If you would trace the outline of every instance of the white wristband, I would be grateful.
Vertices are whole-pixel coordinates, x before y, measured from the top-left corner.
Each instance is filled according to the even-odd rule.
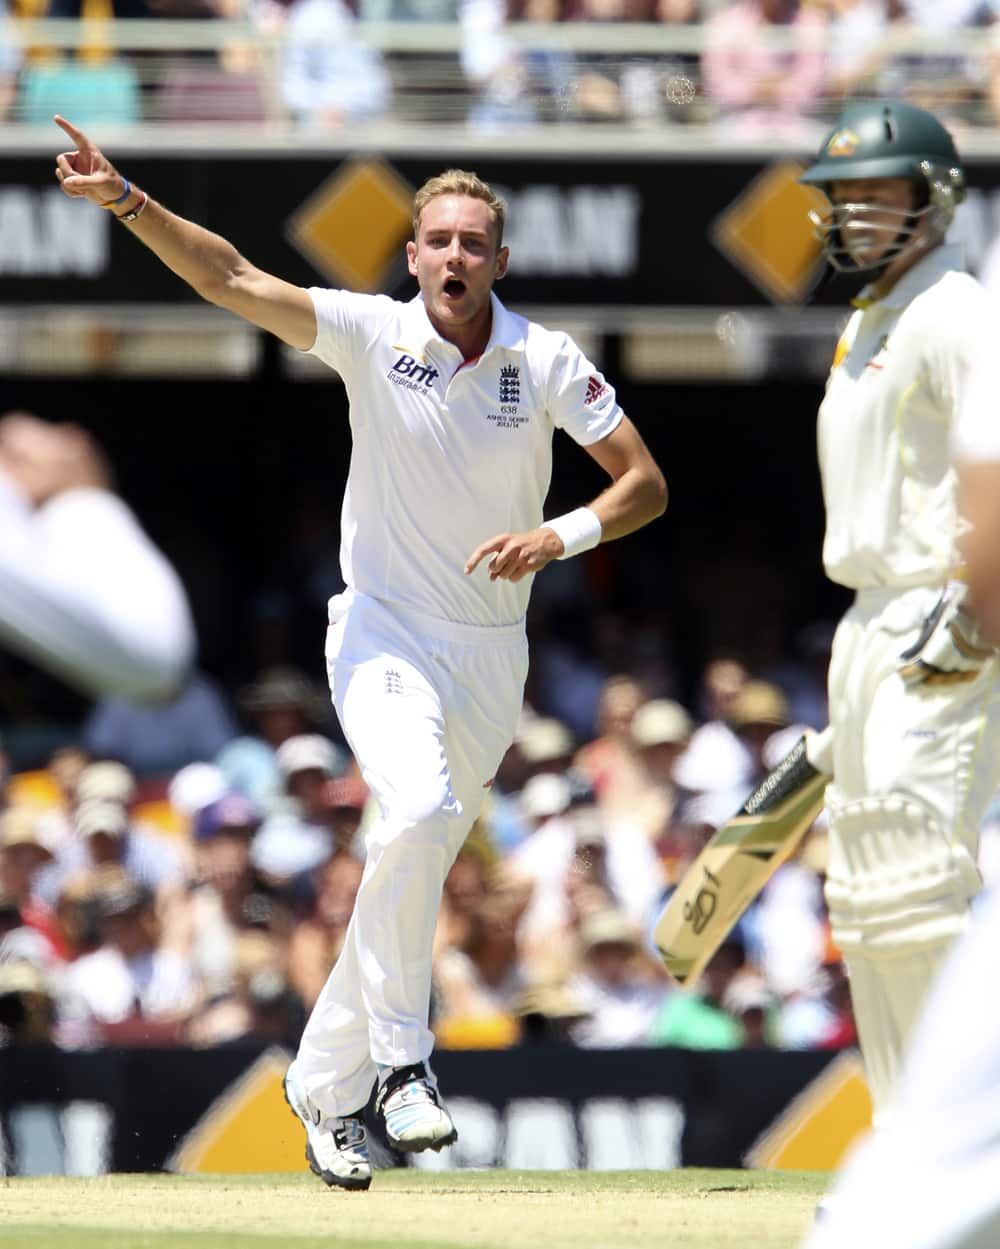
[[[596,514],[589,507],[580,507],[571,512],[544,522],[543,526],[553,530],[563,542],[565,552],[557,558],[564,559],[572,557],[597,546],[602,538],[602,525]]]

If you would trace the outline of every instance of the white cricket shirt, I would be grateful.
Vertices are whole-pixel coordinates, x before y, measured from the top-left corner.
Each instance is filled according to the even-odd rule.
[[[540,525],[551,474],[552,431],[560,427],[583,446],[610,435],[623,418],[612,388],[566,334],[553,332],[508,311],[493,294],[491,335],[482,356],[464,363],[459,349],[441,338],[430,323],[420,296],[409,302],[312,287],[318,330],[311,352],[340,373],[348,390],[353,447],[342,511],[341,569],[348,588],[441,620],[477,626],[514,625],[525,616],[532,577],[516,582],[488,580],[488,558],[468,577],[462,569],[477,545],[498,533],[530,531]]]
[[[959,248],[940,245],[913,267],[882,300],[868,304],[865,288],[837,348],[818,422],[818,449],[827,517],[823,559],[829,578],[852,589],[940,584],[956,569],[959,522],[951,439],[977,335],[991,316],[991,301],[982,287],[962,269]]]

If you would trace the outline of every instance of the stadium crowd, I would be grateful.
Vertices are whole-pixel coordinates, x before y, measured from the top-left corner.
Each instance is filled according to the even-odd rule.
[[[704,670],[694,715],[673,698],[648,697],[639,679],[622,674],[592,685],[594,728],[573,732],[585,681],[563,685],[577,703],[541,715],[527,706],[516,738],[485,798],[482,814],[447,878],[436,938],[432,1023],[443,1047],[499,1047],[550,1036],[583,1046],[674,1045],[709,1048],[842,1046],[855,1039],[847,989],[837,950],[832,949],[821,896],[825,835],[818,825],[712,961],[694,995],[671,987],[649,942],[649,931],[667,894],[699,849],[803,731],[826,722],[822,673],[829,630],[816,629],[810,662],[784,668],[765,681],[732,659],[713,660]],[[293,668],[266,669],[239,697],[244,731],[221,699],[202,689],[190,716],[205,732],[189,739],[194,760],[166,775],[137,774],[121,759],[142,760],[144,739],[160,738],[156,713],[98,704],[78,745],[60,747],[42,769],[4,775],[0,792],[0,1035],[7,1044],[46,1040],[71,1048],[150,1042],[214,1046],[251,1034],[293,1046],[343,940],[363,867],[369,795],[348,749],[333,736],[326,697]]]
[[[216,52],[156,52],[113,56],[94,30],[87,45],[67,54],[5,45],[0,27],[0,119],[46,124],[56,111],[73,116],[80,125],[161,121],[260,121],[276,118],[270,99],[280,100],[280,116],[317,132],[382,118],[449,121],[487,127],[565,120],[716,124],[732,137],[770,135],[801,141],[807,120],[832,116],[844,99],[872,95],[903,98],[937,111],[950,125],[1000,120],[1000,50],[990,30],[1000,15],[998,0],[146,0],[0,0],[13,17],[192,18],[241,23],[241,38],[222,39]],[[533,45],[523,32],[511,39],[512,28],[522,23],[644,23],[650,26],[704,27],[698,51],[584,53]],[[364,38],[364,25],[377,22],[455,23],[460,34],[457,54],[385,51]],[[983,27],[982,46],[975,56],[948,46],[948,34]],[[920,42],[920,51],[892,52],[886,35],[909,30]],[[282,39],[277,61],[245,34],[247,27],[263,40]],[[767,33],[776,30],[790,36],[779,50],[767,44]]]

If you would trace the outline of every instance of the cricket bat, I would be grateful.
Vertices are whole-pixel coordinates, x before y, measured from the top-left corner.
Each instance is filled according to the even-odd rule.
[[[696,980],[739,918],[775,872],[792,855],[823,806],[825,789],[831,777],[813,766],[807,754],[807,740],[805,736],[745,801],[739,812],[716,832],[692,863],[668,901],[654,929],[653,938],[669,974],[682,985],[689,985]],[[829,730],[814,738],[816,759],[829,740]]]

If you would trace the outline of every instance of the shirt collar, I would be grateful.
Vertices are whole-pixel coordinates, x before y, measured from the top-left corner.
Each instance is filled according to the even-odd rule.
[[[881,307],[892,310],[901,310],[917,296],[927,290],[949,271],[965,271],[961,247],[955,245],[945,244],[932,249],[927,255],[905,273],[887,294],[880,299],[873,298],[871,285],[866,286],[852,302],[862,310],[876,304]]]
[[[511,349],[519,349],[524,347],[524,337],[519,318],[510,313],[492,290],[491,293],[492,322],[490,336],[482,355],[486,355],[496,347]],[[429,320],[422,296],[420,292],[405,305],[405,321],[408,332],[412,333],[421,347],[425,349],[432,344],[445,342]]]

